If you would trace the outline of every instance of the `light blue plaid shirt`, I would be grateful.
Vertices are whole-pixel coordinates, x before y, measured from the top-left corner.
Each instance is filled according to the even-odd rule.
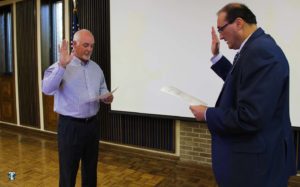
[[[81,62],[77,57],[73,57],[72,61],[67,65],[66,69],[60,66],[57,62],[52,65],[46,70],[44,74],[44,78],[42,82],[42,90],[44,94],[50,95],[54,95],[54,111],[58,113],[63,115],[70,116],[78,118],[85,118],[90,117],[96,115],[98,111],[100,106],[100,101],[93,99],[100,95],[107,93],[108,91],[103,72],[99,66],[94,61],[90,60],[86,63]]]

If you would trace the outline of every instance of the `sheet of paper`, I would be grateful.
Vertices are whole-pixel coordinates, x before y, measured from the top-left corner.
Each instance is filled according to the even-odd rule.
[[[103,94],[97,97],[98,100],[103,99],[105,99],[114,93],[118,88],[117,86],[116,88],[112,90],[112,91],[105,94]]]
[[[206,105],[208,104],[203,101],[197,98],[186,93],[175,87],[171,86],[165,86],[161,88],[161,91],[168,94],[175,96],[182,99],[186,102],[191,105]]]
[[[114,89],[110,92],[108,92],[104,94],[97,96],[96,97],[89,100],[88,102],[91,102],[103,99],[105,99],[114,93],[118,88],[117,86],[115,89]]]

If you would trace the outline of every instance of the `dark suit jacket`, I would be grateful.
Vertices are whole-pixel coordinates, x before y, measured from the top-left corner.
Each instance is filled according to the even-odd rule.
[[[259,27],[248,40],[240,51],[240,55],[234,67],[233,68],[231,63],[224,57],[211,68],[225,81],[221,92],[214,108],[208,108],[206,115],[207,124],[212,136],[212,164],[216,179],[220,187],[286,187],[287,183],[288,177],[295,174],[295,157],[291,125],[289,114],[289,67],[288,62],[283,52],[273,39],[272,37],[264,33],[264,31]]]

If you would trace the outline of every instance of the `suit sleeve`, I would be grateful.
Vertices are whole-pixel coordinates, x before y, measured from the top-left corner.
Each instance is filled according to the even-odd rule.
[[[228,74],[229,73],[232,66],[232,65],[226,57],[222,56],[222,58],[217,62],[211,66],[211,68],[219,77],[223,79],[224,82]]]

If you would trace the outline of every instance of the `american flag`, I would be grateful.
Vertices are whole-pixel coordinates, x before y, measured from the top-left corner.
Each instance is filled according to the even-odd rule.
[[[73,47],[73,37],[76,32],[80,29],[79,26],[78,20],[77,7],[77,1],[75,0],[73,0],[73,5],[74,5],[72,17],[72,28],[71,39],[72,49]]]

